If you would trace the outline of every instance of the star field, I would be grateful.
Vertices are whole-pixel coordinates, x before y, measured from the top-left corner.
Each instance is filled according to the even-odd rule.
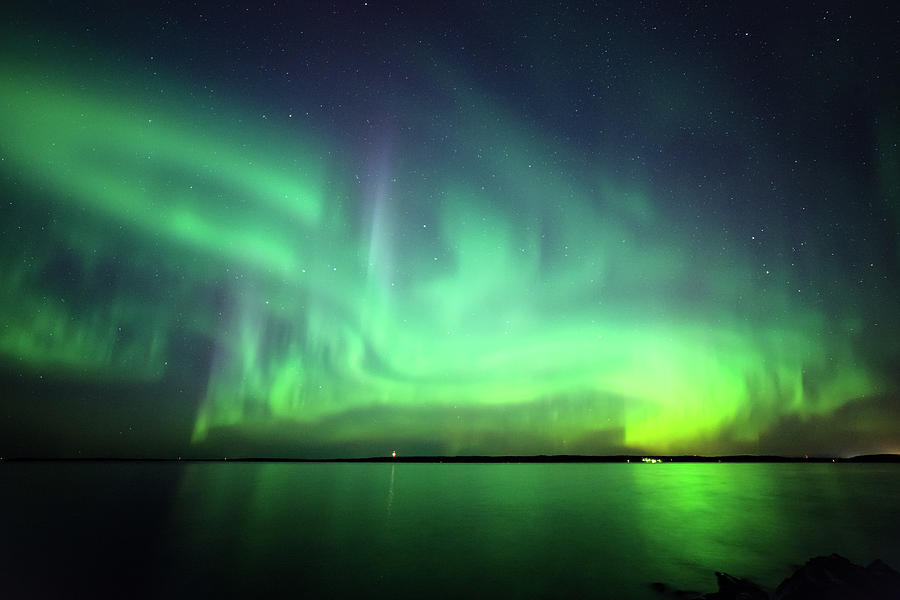
[[[0,366],[4,454],[356,456],[384,454],[399,446],[406,454],[671,453],[850,453],[899,451],[898,225],[900,13],[891,7],[702,7],[687,3],[615,5],[342,2],[298,7],[274,5],[23,6],[6,9],[0,83]]]

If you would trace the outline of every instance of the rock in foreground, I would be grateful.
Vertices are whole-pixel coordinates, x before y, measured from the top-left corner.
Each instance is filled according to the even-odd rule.
[[[867,567],[860,566],[837,554],[831,556],[813,558],[780,584],[775,591],[775,600],[895,600],[900,598],[900,575],[880,560],[875,561]]]
[[[772,595],[752,581],[717,572],[718,591],[697,596],[688,592],[671,590],[663,584],[653,584],[654,589],[667,596],[678,598],[692,598],[699,600],[900,600],[900,574],[878,559],[867,567],[860,566],[837,554],[813,558],[780,584]]]

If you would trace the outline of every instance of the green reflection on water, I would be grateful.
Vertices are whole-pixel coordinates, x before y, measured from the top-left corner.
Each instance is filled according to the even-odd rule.
[[[895,467],[862,465],[576,464],[315,464],[204,464],[188,466],[173,516],[172,531],[185,537],[178,545],[198,572],[240,572],[236,587],[293,586],[302,593],[429,595],[457,596],[475,591],[482,596],[553,596],[603,593],[619,597],[652,597],[649,582],[662,581],[681,589],[714,590],[714,571],[721,570],[773,586],[811,556],[837,552],[864,564],[878,556],[898,562],[889,529],[897,533],[900,511],[884,507],[884,500],[900,491]]]

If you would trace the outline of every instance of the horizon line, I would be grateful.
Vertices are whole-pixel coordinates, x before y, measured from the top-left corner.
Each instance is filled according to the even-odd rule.
[[[0,457],[0,462],[284,462],[310,463],[359,462],[382,463],[632,463],[650,462],[697,463],[839,463],[891,463],[900,462],[900,454],[880,453],[845,457],[821,455],[817,456],[794,456],[742,454],[732,455],[662,455],[658,454],[634,455],[582,455],[578,454],[528,455],[454,455],[450,456],[430,455],[308,458],[294,457],[263,457],[247,456],[229,457],[225,456],[213,457],[126,457],[104,456],[78,457],[48,457],[30,456]]]

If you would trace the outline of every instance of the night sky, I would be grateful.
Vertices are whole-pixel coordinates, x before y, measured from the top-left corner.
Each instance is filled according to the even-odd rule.
[[[705,453],[855,454],[900,451],[900,12],[896,3],[766,5],[721,3],[381,2],[192,3],[30,3],[2,9],[0,67],[0,454],[7,456],[364,456],[400,454]]]

